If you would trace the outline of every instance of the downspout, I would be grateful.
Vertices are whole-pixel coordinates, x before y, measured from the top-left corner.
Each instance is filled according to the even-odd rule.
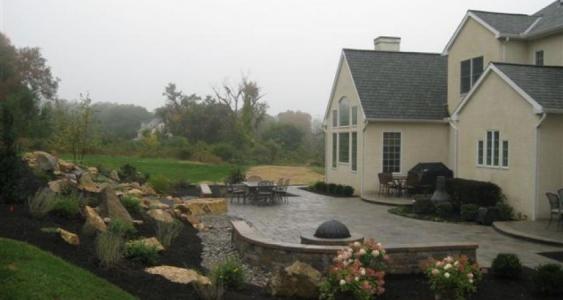
[[[328,142],[327,133],[327,125],[323,123],[322,128],[324,136],[325,144],[324,155],[325,159],[324,166],[325,164],[324,171],[324,180],[325,184],[327,182],[328,174],[328,166],[329,166],[328,162],[329,158],[327,154],[327,144],[328,146],[327,140]],[[332,146],[330,149],[331,149],[332,152]]]
[[[536,126],[536,137],[535,154],[535,158],[534,165],[535,163],[534,177],[534,194],[533,213],[532,220],[536,220],[537,212],[538,199],[539,187],[539,168],[538,164],[539,160],[540,136],[540,132],[539,128],[545,119],[547,115],[544,111],[539,121]]]
[[[361,169],[362,167],[361,176],[360,197],[363,197],[364,193],[364,187],[365,169],[365,164],[366,166],[365,159],[366,146],[365,141],[366,133],[368,122],[367,120],[364,120],[364,125],[362,129],[362,164]]]
[[[449,123],[452,128],[453,128],[454,132],[454,139],[453,143],[454,151],[454,155],[453,160],[454,160],[453,164],[454,172],[454,177],[459,177],[457,176],[458,172],[458,128],[455,124],[455,121],[451,119],[450,119]]]

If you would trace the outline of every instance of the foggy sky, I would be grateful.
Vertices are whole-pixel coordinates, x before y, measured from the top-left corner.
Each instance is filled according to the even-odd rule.
[[[81,92],[89,92],[94,101],[131,103],[144,106],[151,110],[164,104],[163,89],[168,82],[174,82],[186,93],[211,94],[213,86],[220,86],[224,81],[238,82],[242,74],[246,74],[263,88],[272,115],[290,109],[308,112],[317,117],[324,113],[342,48],[373,49],[373,38],[382,35],[401,36],[401,51],[441,52],[468,9],[473,9],[531,14],[548,5],[552,0],[357,0],[183,0],[162,0],[158,1],[122,0],[0,0],[0,29],[8,35],[17,47],[39,46],[56,76],[61,79],[59,97],[76,100]]]

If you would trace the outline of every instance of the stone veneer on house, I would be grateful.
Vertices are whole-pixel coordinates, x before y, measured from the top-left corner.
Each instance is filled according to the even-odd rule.
[[[247,222],[240,220],[232,221],[232,241],[233,245],[241,255],[242,259],[251,264],[265,266],[273,269],[287,266],[298,260],[309,264],[321,271],[327,271],[336,253],[343,246],[327,246],[298,244],[281,242],[266,238],[261,235],[251,226]],[[398,274],[421,273],[421,265],[430,258],[441,259],[449,255],[455,256],[462,255],[468,256],[471,260],[476,261],[476,251],[478,245],[470,243],[429,243],[427,244],[397,245],[383,245],[390,258],[388,273]]]

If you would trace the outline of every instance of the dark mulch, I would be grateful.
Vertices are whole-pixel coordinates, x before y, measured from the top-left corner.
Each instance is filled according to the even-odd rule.
[[[535,293],[533,283],[531,278],[535,271],[529,268],[524,268],[520,279],[502,279],[496,278],[491,274],[484,274],[483,279],[479,284],[477,293],[471,296],[469,299],[476,300],[496,300],[500,299],[523,300],[545,299],[548,300],[562,299],[561,296],[546,296]],[[386,293],[379,299],[390,300],[400,299],[419,300],[434,300],[434,295],[428,285],[425,275],[389,275],[385,277],[386,285]]]
[[[398,207],[393,207],[388,210],[389,213],[409,218],[437,222],[465,223],[470,223],[477,224],[473,222],[468,222],[461,219],[460,215],[453,214],[445,218],[439,216],[435,214],[418,214],[414,212],[412,206],[402,206]]]
[[[545,252],[537,253],[540,255],[556,260],[560,262],[563,262],[563,251],[560,251],[556,252]]]

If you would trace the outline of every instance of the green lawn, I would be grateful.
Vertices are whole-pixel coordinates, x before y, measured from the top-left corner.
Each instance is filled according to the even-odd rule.
[[[157,175],[161,175],[173,181],[182,180],[187,180],[193,183],[204,181],[220,182],[224,178],[229,175],[230,171],[237,167],[229,164],[206,164],[172,159],[156,158],[143,158],[132,156],[89,155],[84,158],[84,164],[90,166],[97,166],[101,165],[107,168],[116,169],[127,163],[134,166],[142,172],[148,173],[152,176]],[[73,159],[68,155],[63,155],[62,158],[70,161]]]
[[[59,258],[23,242],[0,238],[0,299],[62,299],[135,299],[134,297],[108,282],[82,269],[72,265]]]

